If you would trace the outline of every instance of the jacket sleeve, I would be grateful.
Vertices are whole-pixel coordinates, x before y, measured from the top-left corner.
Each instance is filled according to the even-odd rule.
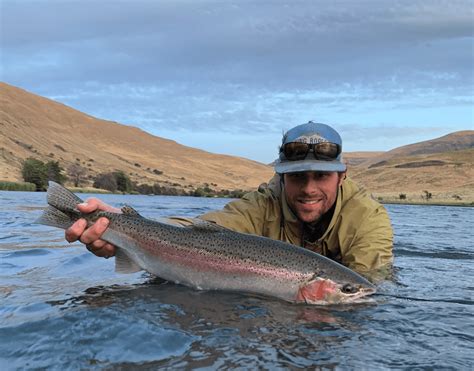
[[[209,221],[238,232],[258,235],[262,235],[263,228],[265,222],[266,210],[268,206],[268,195],[256,191],[248,193],[241,199],[230,202],[221,211],[214,211],[204,214],[199,217],[204,220]]]
[[[342,243],[345,247],[341,249],[342,255],[342,263],[352,269],[373,279],[383,279],[391,272],[391,268],[393,261],[393,255],[392,251],[393,245],[393,232],[388,214],[383,206],[380,205],[364,215],[353,232],[352,238]]]

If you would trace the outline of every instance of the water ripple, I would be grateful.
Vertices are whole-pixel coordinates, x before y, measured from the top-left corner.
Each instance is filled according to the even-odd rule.
[[[5,369],[196,369],[437,369],[458,370],[474,363],[472,352],[474,328],[472,321],[474,288],[472,278],[474,249],[472,227],[474,208],[465,208],[387,205],[395,231],[395,280],[381,283],[374,303],[365,305],[322,307],[290,304],[276,299],[232,292],[198,291],[152,278],[147,274],[122,275],[115,273],[113,259],[96,259],[78,243],[69,245],[64,241],[64,231],[33,224],[45,204],[45,193],[0,192],[0,209],[4,211],[0,226],[0,339],[9,341],[0,341],[0,368]],[[220,208],[229,200],[183,197],[99,195],[111,205],[130,204],[143,215],[154,219],[174,215],[195,216],[203,212]]]

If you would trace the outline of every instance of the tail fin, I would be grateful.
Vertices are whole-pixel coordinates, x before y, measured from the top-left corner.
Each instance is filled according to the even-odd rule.
[[[57,209],[66,213],[79,213],[75,206],[79,203],[82,203],[82,200],[70,191],[65,188],[59,184],[50,180],[48,184],[49,186],[47,192],[47,203]]]
[[[69,228],[75,221],[75,220],[61,211],[49,205],[44,211],[42,215],[34,223],[65,229]]]

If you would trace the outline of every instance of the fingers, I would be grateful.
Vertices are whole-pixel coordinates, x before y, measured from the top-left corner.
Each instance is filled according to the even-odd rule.
[[[101,240],[101,236],[106,230],[109,224],[109,220],[104,217],[100,217],[94,224],[87,228],[87,221],[84,219],[80,219],[65,231],[65,238],[70,243],[78,240],[86,245],[88,250],[98,256],[107,258],[115,255],[115,246],[105,241]],[[78,210],[85,214],[99,210],[117,213],[121,213],[120,209],[111,206],[96,198],[89,198],[84,202],[77,205]]]
[[[97,221],[97,222],[83,232],[79,240],[86,245],[88,250],[95,254],[96,256],[108,258],[115,255],[115,247],[109,243],[100,239],[102,235],[106,230],[109,224],[109,219],[101,217]]]
[[[115,246],[112,245],[102,240],[98,240],[93,243],[88,245],[86,245],[87,249],[94,254],[99,257],[109,258],[115,255]]]
[[[108,258],[115,255],[115,246],[107,242],[100,239],[100,238],[107,228],[109,224],[109,220],[106,218],[99,218],[91,227],[87,228],[87,223],[85,219],[81,219],[74,223],[71,227],[66,230],[65,235],[66,240],[71,243],[78,240],[85,244],[86,244],[87,249],[97,256]]]
[[[100,238],[107,228],[109,224],[109,220],[105,217],[101,217],[91,226],[83,231],[82,235],[80,237],[80,241],[86,245],[90,244],[95,241],[100,239]]]
[[[121,213],[121,209],[111,206],[96,198],[89,198],[84,202],[77,205],[78,210],[84,213],[88,213],[92,212],[96,210],[108,211],[109,212]]]
[[[65,232],[67,242],[73,242],[78,240],[85,244],[88,250],[97,256],[108,258],[115,255],[115,246],[101,239],[100,238],[107,228],[109,224],[109,220],[106,218],[100,218],[93,225],[86,229],[87,223],[85,219],[80,219],[69,228]]]
[[[70,243],[76,241],[80,238],[84,231],[87,226],[87,223],[85,219],[80,219],[77,221],[70,227],[65,231],[65,239]]]

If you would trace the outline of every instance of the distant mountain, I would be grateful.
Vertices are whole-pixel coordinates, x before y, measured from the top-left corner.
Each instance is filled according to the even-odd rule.
[[[361,151],[359,152],[347,152],[343,153],[343,160],[346,164],[348,166],[354,166],[359,165],[367,161],[370,161],[371,159],[378,158],[384,154],[386,152],[368,151]]]
[[[418,198],[426,190],[440,198],[449,199],[460,199],[474,201],[474,130],[467,130],[452,133],[442,137],[405,146],[400,147],[367,159],[352,166],[349,163],[349,175],[377,195],[390,195],[397,198],[401,194],[408,194]]]
[[[21,167],[24,160],[30,156],[45,162],[51,160],[58,161],[65,170],[72,164],[79,164],[87,170],[90,181],[99,173],[122,170],[133,180],[139,183],[158,184],[189,189],[208,185],[214,189],[254,189],[261,183],[268,180],[273,174],[272,167],[243,158],[215,154],[178,144],[174,141],[154,136],[139,129],[114,122],[98,119],[80,112],[65,105],[4,83],[0,83],[0,180],[21,181]]]
[[[451,133],[447,135],[438,138],[404,146],[393,149],[375,157],[368,159],[366,163],[368,165],[376,163],[374,162],[386,161],[392,158],[397,158],[411,156],[424,155],[449,152],[474,148],[474,130],[466,130]]]

